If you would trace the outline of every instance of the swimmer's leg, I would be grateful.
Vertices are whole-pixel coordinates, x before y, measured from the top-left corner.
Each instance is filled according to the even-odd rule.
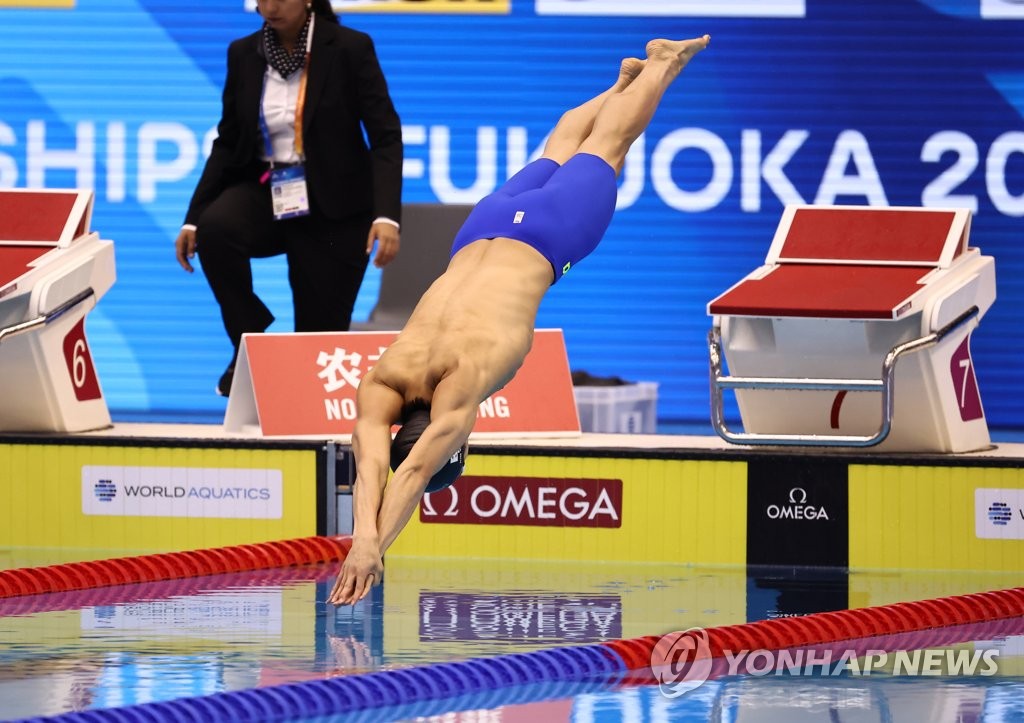
[[[622,91],[608,96],[593,121],[593,127],[588,137],[579,146],[579,151],[601,157],[611,165],[617,173],[621,171],[627,153],[631,145],[646,129],[665,91],[695,54],[707,47],[710,37],[706,36],[682,41],[652,40],[647,44],[647,60],[638,76]]]
[[[564,113],[553,130],[545,146],[542,157],[551,159],[561,165],[578,151],[580,144],[590,135],[597,115],[606,100],[611,96],[622,92],[640,73],[646,61],[635,58],[627,58],[622,61],[618,78],[613,86],[585,103]]]

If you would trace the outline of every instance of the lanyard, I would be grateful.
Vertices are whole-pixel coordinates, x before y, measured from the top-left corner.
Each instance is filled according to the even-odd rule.
[[[294,126],[294,149],[300,160],[304,161],[303,128],[303,118],[308,74],[311,52],[311,45],[315,21],[315,13],[312,13],[306,39],[306,50],[300,78],[296,102]],[[266,90],[266,73],[270,70],[269,66],[264,75],[263,86],[261,92],[259,115],[261,133],[263,137],[265,153],[269,160],[272,169],[274,165],[274,157],[270,134],[264,111],[264,106]]]

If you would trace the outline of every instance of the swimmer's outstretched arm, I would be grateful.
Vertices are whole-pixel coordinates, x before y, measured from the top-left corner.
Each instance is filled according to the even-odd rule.
[[[396,471],[387,487],[377,522],[380,539],[380,551],[383,555],[407,524],[418,504],[430,480],[466,442],[475,423],[479,402],[479,391],[476,387],[482,383],[467,365],[463,369],[448,375],[437,384],[431,400],[431,421],[413,446],[405,460]]]
[[[439,412],[437,406],[437,393],[435,392],[430,423],[416,442],[406,459],[395,473],[387,487],[377,522],[380,539],[380,551],[383,555],[407,524],[417,507],[430,480],[466,442],[475,422],[476,407]]]
[[[352,547],[347,556],[338,579],[327,601],[336,604],[354,604],[367,595],[371,587],[381,582],[383,555],[407,524],[418,504],[430,479],[465,442],[475,420],[475,405],[469,415],[455,411],[439,414],[433,411],[431,421],[385,488],[375,528],[377,543],[371,549],[371,538],[354,535]],[[362,514],[370,508],[368,504],[359,508]]]
[[[377,519],[382,503],[389,467],[392,424],[400,414],[402,399],[395,391],[374,381],[371,372],[360,386],[358,397],[359,418],[355,427],[352,443],[357,475],[353,491],[354,526],[352,547],[347,555],[327,602],[337,604],[351,604],[366,596],[371,586],[381,582],[383,567]]]

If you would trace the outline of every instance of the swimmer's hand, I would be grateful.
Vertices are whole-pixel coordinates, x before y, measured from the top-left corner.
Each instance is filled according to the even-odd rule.
[[[372,586],[380,584],[383,576],[383,564],[378,545],[373,541],[362,541],[357,537],[345,559],[338,577],[327,601],[335,605],[347,605],[356,603],[367,595]]]

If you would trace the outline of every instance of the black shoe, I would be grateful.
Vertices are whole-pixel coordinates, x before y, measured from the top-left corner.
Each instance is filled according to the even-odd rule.
[[[235,361],[233,360],[222,374],[215,388],[216,393],[220,396],[224,397],[228,397],[231,389],[235,368]]]

